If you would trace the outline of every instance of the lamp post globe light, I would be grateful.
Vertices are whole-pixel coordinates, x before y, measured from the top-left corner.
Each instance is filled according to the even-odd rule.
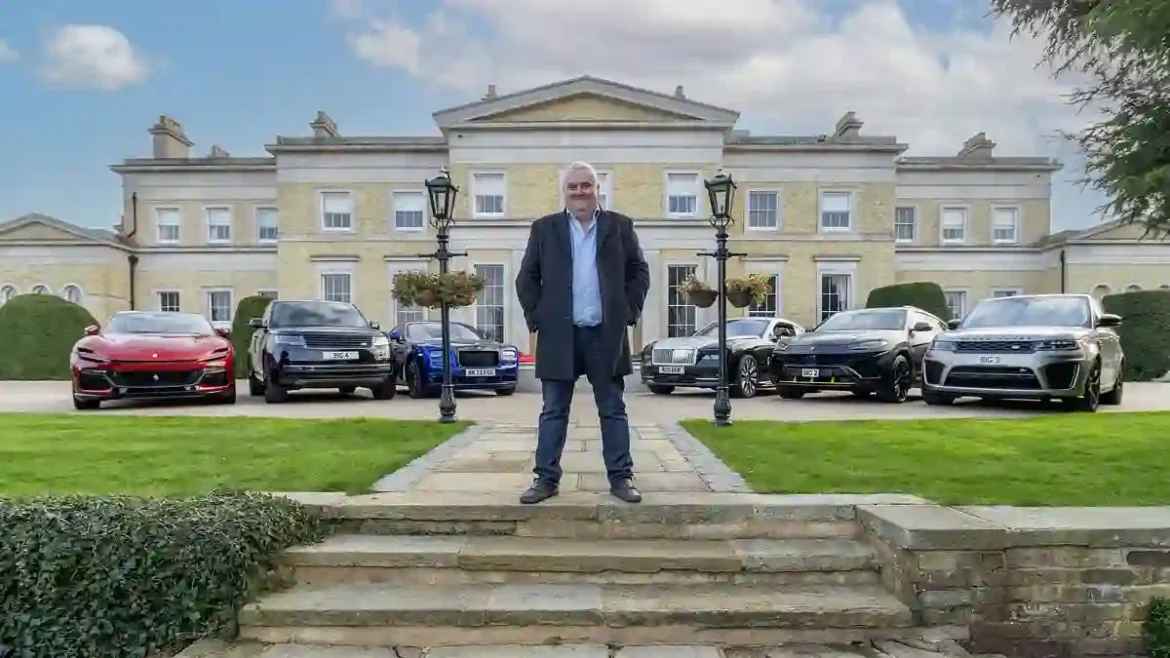
[[[718,340],[719,350],[718,373],[718,383],[713,411],[713,422],[717,425],[731,425],[731,406],[728,383],[727,362],[727,327],[726,262],[732,255],[727,248],[728,236],[727,228],[733,223],[732,214],[736,185],[731,175],[720,169],[716,176],[704,182],[708,195],[712,215],[709,222],[716,231],[716,248],[714,252],[708,252],[701,254],[715,257],[717,262],[718,316]]]
[[[466,254],[452,253],[449,249],[450,230],[453,224],[452,214],[458,189],[451,181],[448,171],[444,166],[436,177],[425,181],[430,207],[430,224],[435,229],[437,238],[437,248],[435,253],[422,255],[439,261],[440,275],[448,274],[450,258]],[[446,301],[440,301],[441,316],[442,368],[443,375],[441,396],[439,401],[440,423],[450,423],[456,420],[456,404],[453,390],[450,336],[450,310]]]

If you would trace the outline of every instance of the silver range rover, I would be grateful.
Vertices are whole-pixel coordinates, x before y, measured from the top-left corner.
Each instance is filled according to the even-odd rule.
[[[923,398],[927,404],[949,405],[958,397],[970,396],[988,399],[1058,399],[1076,410],[1096,411],[1099,404],[1121,404],[1123,385],[1124,354],[1114,328],[1121,324],[1120,316],[1104,313],[1098,301],[1090,295],[1022,295],[981,300],[961,321],[951,320],[949,330],[935,338],[923,358]]]

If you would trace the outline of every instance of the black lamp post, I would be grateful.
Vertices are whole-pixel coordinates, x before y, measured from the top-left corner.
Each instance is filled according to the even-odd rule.
[[[449,236],[453,220],[452,215],[458,188],[452,183],[447,168],[443,168],[436,177],[425,182],[428,193],[431,212],[430,223],[437,233],[437,250],[429,254],[423,254],[419,256],[439,260],[440,274],[445,275],[449,270],[449,261],[453,258],[467,254],[449,252]],[[451,362],[450,329],[450,310],[446,301],[440,301],[441,325],[443,381],[439,405],[440,416],[439,423],[450,423],[456,420],[456,404],[453,390]]]
[[[720,169],[715,177],[704,182],[708,195],[712,216],[709,222],[716,231],[716,248],[714,252],[699,252],[703,256],[713,256],[717,261],[719,372],[719,378],[713,412],[715,425],[731,425],[731,406],[726,365],[727,347],[727,335],[726,262],[730,257],[744,254],[732,254],[727,247],[728,236],[727,229],[733,221],[732,211],[736,186],[731,176]]]

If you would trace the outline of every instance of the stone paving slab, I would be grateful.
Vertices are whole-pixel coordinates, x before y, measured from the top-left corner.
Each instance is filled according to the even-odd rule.
[[[425,658],[610,658],[609,648],[605,645],[592,644],[588,645],[578,644],[576,645],[541,646],[506,645],[488,646],[452,646],[431,648],[424,653]]]

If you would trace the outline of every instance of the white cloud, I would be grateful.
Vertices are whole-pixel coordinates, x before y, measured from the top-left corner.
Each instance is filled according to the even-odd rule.
[[[41,73],[47,82],[67,87],[88,88],[111,91],[140,83],[149,75],[150,69],[144,57],[120,31],[105,25],[87,25],[71,24],[56,29],[46,40],[44,50],[47,63]]]
[[[20,56],[18,51],[3,39],[0,39],[0,64],[16,61]]]

